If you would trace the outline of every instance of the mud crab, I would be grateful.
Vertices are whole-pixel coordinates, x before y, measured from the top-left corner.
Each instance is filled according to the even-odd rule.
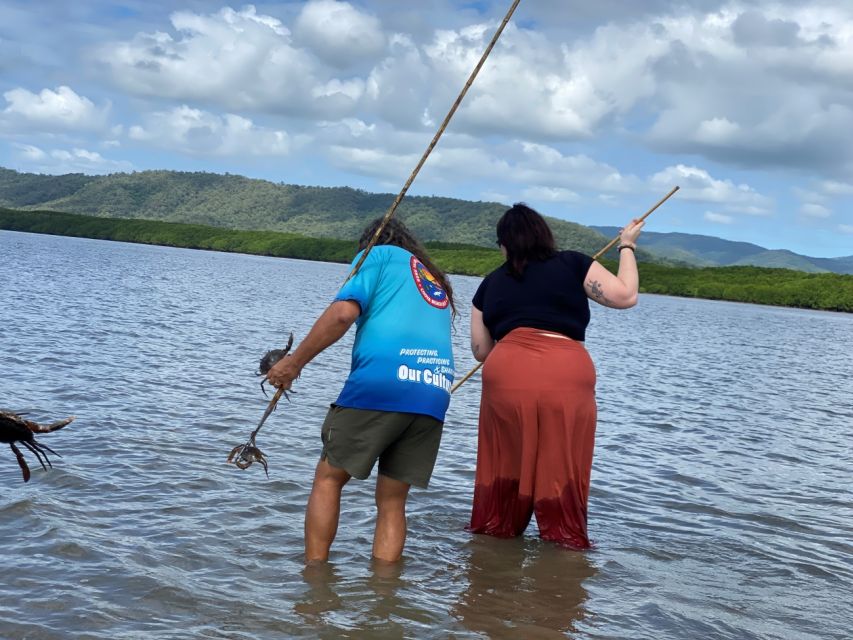
[[[256,373],[257,376],[265,376],[260,385],[265,396],[267,395],[264,385],[267,380],[266,376],[274,365],[288,354],[293,344],[294,339],[292,331],[284,349],[274,349],[269,351],[261,358],[258,371]],[[289,400],[287,393],[285,391],[284,396]]]
[[[17,460],[22,472],[24,482],[29,481],[31,474],[30,470],[22,453],[14,443],[20,442],[25,447],[35,454],[42,467],[46,470],[48,466],[52,467],[47,452],[62,457],[46,445],[35,440],[34,434],[49,433],[64,427],[74,420],[74,416],[45,425],[40,425],[32,421],[24,419],[20,415],[10,412],[0,410],[0,442],[8,443]]]
[[[265,454],[256,446],[255,439],[260,429],[275,408],[279,399],[282,395],[289,400],[288,394],[282,389],[278,389],[269,403],[256,429],[252,432],[248,441],[233,448],[227,458],[226,462],[235,464],[240,470],[245,470],[255,462],[259,462],[263,467],[268,478],[269,477],[267,460]],[[276,349],[268,351],[261,359],[258,372],[255,374],[265,376],[276,363],[287,355],[293,344],[293,335],[291,332],[288,341],[284,349]],[[261,388],[266,396],[265,386],[266,378],[261,383]]]

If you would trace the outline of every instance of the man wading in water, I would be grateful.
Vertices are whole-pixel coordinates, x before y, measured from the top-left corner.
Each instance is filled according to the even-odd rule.
[[[338,527],[341,491],[350,478],[367,479],[378,459],[379,466],[375,494],[377,513],[372,556],[388,562],[400,559],[407,533],[405,507],[410,486],[427,487],[436,460],[455,367],[451,347],[451,311],[455,314],[452,289],[445,275],[435,267],[423,247],[400,221],[390,220],[359,270],[347,281],[295,351],[277,363],[268,373],[270,383],[287,391],[304,366],[318,354],[341,338],[354,322],[357,326],[350,373],[321,430],[323,446],[305,516],[305,552],[307,562],[327,560]],[[366,228],[358,245],[362,253],[382,222],[379,218]]]

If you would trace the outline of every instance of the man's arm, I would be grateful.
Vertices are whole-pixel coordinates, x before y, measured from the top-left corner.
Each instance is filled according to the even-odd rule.
[[[322,351],[336,342],[345,335],[348,330],[361,314],[361,309],[358,303],[348,300],[333,302],[316,321],[306,337],[300,343],[292,354],[282,359],[271,368],[267,376],[270,383],[277,387],[289,390],[294,380],[300,375],[302,368]]]

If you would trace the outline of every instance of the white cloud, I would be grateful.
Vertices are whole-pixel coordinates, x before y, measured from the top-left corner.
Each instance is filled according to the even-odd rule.
[[[517,180],[530,185],[548,186],[608,193],[626,193],[642,189],[642,183],[636,176],[623,174],[613,167],[582,154],[567,155],[555,148],[540,144],[521,142],[515,142],[508,148],[508,152],[518,159],[511,171],[517,174]],[[520,147],[521,154],[514,151],[514,147]]]
[[[131,162],[111,160],[96,152],[81,148],[64,149],[60,148],[45,150],[33,145],[21,144],[12,145],[18,150],[18,156],[23,162],[22,170],[55,175],[71,173],[100,174],[128,171],[133,169]]]
[[[361,12],[349,3],[332,0],[311,0],[305,4],[295,24],[295,37],[299,43],[303,44],[324,61],[336,67],[345,68],[358,61],[375,59],[383,52],[386,38],[378,19]]]
[[[386,182],[400,182],[408,176],[414,168],[419,158],[417,154],[409,154],[397,153],[378,148],[363,148],[339,145],[333,145],[329,150],[329,160],[333,165],[362,175],[374,177]]]
[[[830,180],[826,180],[821,183],[821,187],[824,192],[830,195],[837,196],[853,195],[853,184],[849,183]]]
[[[829,198],[825,193],[816,191],[812,189],[808,189],[796,186],[792,188],[793,193],[803,202],[807,202],[824,203],[828,202]]]
[[[372,133],[376,131],[376,124],[369,124],[357,118],[349,118],[339,121],[340,124],[347,128],[349,134],[354,138],[358,138]],[[335,126],[337,123],[321,123],[321,126]]]
[[[56,90],[44,89],[37,94],[22,88],[18,88],[6,91],[3,95],[7,103],[6,107],[0,114],[0,124],[8,128],[13,126],[17,129],[35,130],[40,132],[61,131],[91,131],[105,128],[110,106],[97,108],[91,100],[79,95],[67,86],[60,86]]]
[[[575,192],[565,188],[543,187],[531,187],[522,191],[522,194],[525,199],[550,202],[576,202],[580,200],[580,196]]]
[[[839,224],[838,229],[842,232],[846,234],[853,234],[853,225],[843,224]]]
[[[704,155],[731,164],[751,166],[853,166],[853,144],[839,132],[853,130],[853,100],[845,88],[853,70],[852,10],[833,5],[792,2],[754,5],[749,11],[732,2],[715,9],[697,1],[691,5],[651,2],[638,20],[636,11],[626,11],[579,37],[564,20],[556,20],[548,3],[529,8],[533,29],[510,22],[451,125],[456,133],[508,135],[550,144],[594,136],[607,127],[623,128],[661,150]],[[411,132],[433,127],[443,118],[494,31],[497,22],[478,22],[428,33],[423,24],[449,22],[440,16],[420,21],[394,22],[393,15],[407,12],[400,8],[382,10],[388,26],[353,2],[311,0],[301,5],[288,27],[284,20],[263,14],[250,5],[238,11],[227,7],[210,15],[182,11],[171,14],[172,32],[152,31],[101,49],[99,60],[111,70],[115,82],[135,94],[176,100],[231,111],[249,110],[296,115],[311,120],[357,118],[369,123],[382,121]],[[393,31],[406,24],[410,32]]]
[[[832,211],[823,205],[816,203],[806,203],[801,206],[800,212],[804,215],[811,218],[817,218],[821,219],[830,217],[832,215]]]
[[[733,143],[741,131],[741,127],[737,124],[730,121],[726,118],[711,118],[713,119],[703,121],[699,124],[693,137],[695,141],[711,145],[729,145]]]
[[[252,5],[237,11],[227,8],[209,16],[180,11],[171,15],[171,21],[177,35],[160,32],[137,34],[131,41],[116,43],[102,48],[99,53],[100,62],[111,70],[114,82],[134,94],[190,101],[202,101],[220,105],[229,110],[246,109],[307,115],[315,117],[341,117],[349,114],[363,91],[363,81],[356,78],[340,80],[311,53],[294,45],[288,28],[278,19],[258,14]]]
[[[747,11],[732,3],[715,12],[670,14],[660,20],[670,47],[667,57],[658,63],[655,75],[658,115],[650,131],[650,140],[662,149],[699,154],[734,164],[761,166],[835,167],[853,161],[853,149],[841,131],[853,131],[853,102],[839,83],[853,72],[853,39],[848,28],[853,15],[848,7],[793,3],[763,3]]]
[[[13,146],[18,149],[19,156],[29,161],[42,161],[48,157],[44,151],[38,147],[32,145],[15,143]]]
[[[608,23],[587,36],[567,40],[558,36],[559,27],[535,32],[510,24],[487,62],[454,122],[459,131],[514,134],[538,141],[590,137],[614,123],[647,134],[650,142],[668,150],[698,153],[742,165],[811,166],[853,160],[853,148],[839,132],[853,129],[853,104],[842,88],[853,71],[853,39],[844,26],[853,20],[853,12],[802,5],[787,11],[768,4],[746,13],[733,4],[719,10],[688,12],[670,7],[653,18],[626,24]],[[404,95],[422,85],[425,73],[431,90],[429,113],[433,121],[439,120],[478,58],[494,29],[494,24],[474,24],[462,28],[437,32],[430,43],[415,49],[410,65],[400,65],[393,91]],[[410,80],[405,77],[408,68],[419,70]]]
[[[588,137],[608,118],[626,112],[639,99],[650,95],[653,87],[647,61],[665,50],[654,42],[626,36],[617,43],[611,41],[608,31],[597,32],[591,40],[570,47],[561,41],[510,23],[481,71],[471,92],[456,118],[469,131],[500,132],[542,139],[570,139]],[[439,31],[423,50],[434,74],[431,113],[441,115],[464,83],[494,32],[495,24],[476,24],[454,31]]]
[[[736,184],[729,180],[719,180],[712,177],[705,169],[679,164],[665,169],[652,176],[651,183],[661,189],[680,186],[678,198],[699,202],[721,204],[732,213],[743,213],[751,215],[766,215],[771,213],[772,201],[769,197],[762,195],[746,184]]]
[[[584,155],[568,155],[551,146],[520,141],[513,141],[495,145],[485,145],[477,138],[459,135],[445,135],[440,144],[434,149],[420,174],[419,181],[429,180],[435,183],[458,184],[461,175],[467,180],[482,180],[514,185],[516,189],[539,193],[542,199],[572,201],[580,197],[578,192],[621,194],[647,190],[645,184],[636,176],[623,174],[613,167]],[[350,122],[349,126],[325,125],[321,139],[331,146],[328,159],[339,168],[359,174],[390,180],[406,179],[419,160],[428,141],[423,135],[393,133],[386,125],[367,127]]]
[[[731,224],[734,222],[734,218],[729,215],[718,213],[710,211],[706,211],[702,217],[707,221],[718,224]]]
[[[249,119],[233,114],[220,116],[184,105],[165,112],[155,112],[147,116],[144,124],[130,127],[128,134],[131,139],[155,145],[167,149],[174,149],[185,153],[218,156],[266,156],[287,155],[291,149],[291,140],[287,132],[258,127]]]
[[[377,117],[402,129],[415,130],[428,126],[431,130],[435,125],[435,121],[441,121],[453,99],[447,95],[446,88],[438,84],[429,61],[410,38],[400,35],[396,35],[390,39],[389,55],[371,70],[366,81],[365,106],[371,109]],[[444,111],[434,118],[428,107],[435,101],[444,98]]]

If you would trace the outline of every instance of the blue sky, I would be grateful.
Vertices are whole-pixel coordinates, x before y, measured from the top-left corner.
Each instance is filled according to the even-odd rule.
[[[409,193],[508,203],[524,201],[549,215],[589,225],[619,225],[644,211],[677,184],[682,190],[648,220],[647,230],[700,233],[823,257],[853,255],[853,2],[823,1],[597,0],[522,0],[513,20]],[[149,0],[69,2],[0,0],[0,166],[28,172],[97,174],[155,169],[226,172],[287,183],[355,187],[374,192],[399,192],[510,4],[506,1],[384,0],[254,3]]]

